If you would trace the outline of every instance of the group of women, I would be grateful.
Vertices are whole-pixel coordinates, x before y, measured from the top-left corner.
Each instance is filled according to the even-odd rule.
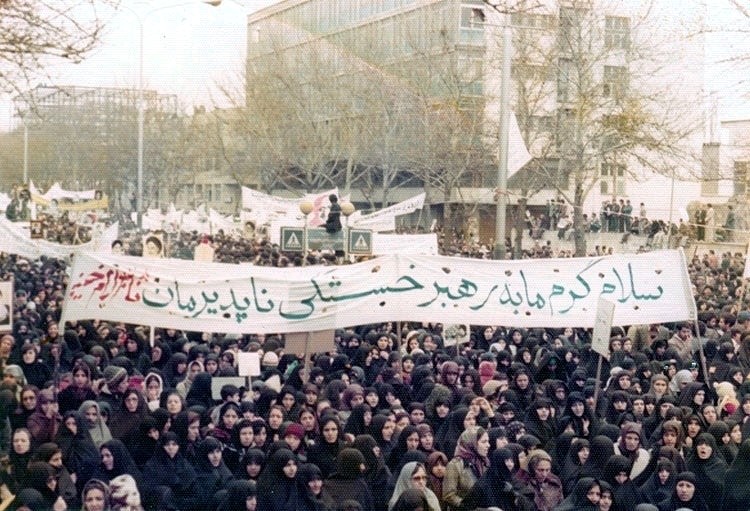
[[[750,342],[733,313],[706,319],[707,376],[697,358],[680,359],[667,341],[685,325],[647,326],[614,332],[600,389],[593,385],[597,358],[591,350],[587,331],[473,327],[467,346],[444,348],[440,324],[402,325],[401,340],[390,323],[336,331],[336,352],[315,356],[305,378],[298,357],[284,353],[281,338],[157,330],[153,347],[141,328],[95,321],[58,325],[57,290],[43,282],[19,298],[13,333],[0,337],[0,450],[9,454],[0,471],[0,509],[113,511],[149,509],[187,511],[471,511],[477,509],[563,511],[690,510],[701,511],[750,509],[750,488],[745,479],[750,467],[750,390],[742,360]],[[235,375],[239,350],[262,351],[262,376],[241,389],[227,383],[215,397],[216,378]],[[57,263],[41,263],[36,276],[57,274]]]

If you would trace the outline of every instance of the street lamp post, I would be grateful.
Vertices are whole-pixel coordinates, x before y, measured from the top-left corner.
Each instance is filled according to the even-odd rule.
[[[24,129],[23,138],[23,184],[26,185],[28,184],[28,156],[29,134],[28,125],[25,118],[23,118],[23,131]]]
[[[503,35],[501,81],[499,118],[499,153],[497,173],[496,214],[495,236],[494,259],[506,259],[506,222],[509,137],[509,116],[510,110],[509,95],[511,76],[512,34],[510,25],[506,22],[502,27]]]
[[[305,200],[300,203],[299,207],[300,211],[304,216],[303,240],[303,244],[302,265],[305,266],[307,265],[307,254],[309,245],[308,232],[308,220],[309,214],[313,211],[314,207],[313,201]]]
[[[501,28],[503,37],[502,48],[501,82],[499,102],[498,164],[496,176],[495,199],[496,206],[495,227],[495,237],[493,255],[494,259],[506,259],[506,221],[509,144],[510,89],[511,75],[512,41],[512,32],[510,22],[507,18],[508,14],[503,14],[503,22],[500,26],[486,22],[486,14],[482,8],[472,8],[472,24]],[[495,0],[487,0],[488,4],[499,11],[499,2]]]
[[[345,221],[344,230],[344,261],[348,260],[349,238],[348,217],[355,212],[355,207],[350,201],[346,201],[340,204],[341,209],[341,213],[344,217]]]
[[[143,201],[143,168],[145,107],[144,104],[144,77],[143,73],[144,63],[144,24],[146,19],[151,15],[158,11],[185,6],[195,3],[196,2],[184,2],[179,4],[169,5],[150,10],[144,14],[140,14],[135,10],[122,4],[120,6],[134,15],[139,25],[139,62],[138,81],[137,104],[138,115],[137,120],[137,183],[136,202],[137,224],[138,228],[142,229]],[[220,5],[222,0],[201,0],[201,3],[216,7]]]

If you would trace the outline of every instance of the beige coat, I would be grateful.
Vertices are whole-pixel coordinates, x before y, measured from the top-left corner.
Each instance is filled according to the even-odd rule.
[[[477,479],[472,471],[464,462],[461,458],[455,457],[448,463],[443,483],[443,499],[450,509],[455,510],[459,508],[464,498],[475,484]]]

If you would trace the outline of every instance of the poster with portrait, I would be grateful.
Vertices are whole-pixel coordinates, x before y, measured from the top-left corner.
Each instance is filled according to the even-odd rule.
[[[0,282],[0,332],[8,332],[12,331],[12,325],[13,295],[13,281],[13,280]]]
[[[40,220],[31,220],[29,228],[30,236],[31,239],[43,239],[44,237],[43,226],[43,222]]]
[[[194,261],[210,262],[214,262],[215,249],[207,242],[202,242],[197,245],[194,250]]]
[[[443,331],[443,341],[444,347],[449,347],[459,345],[466,343],[470,340],[470,326],[462,324],[445,324]]]
[[[246,221],[243,227],[243,236],[247,239],[254,240],[256,235],[256,225],[254,221]]]
[[[143,239],[143,251],[142,253],[144,258],[153,259],[165,258],[165,249],[164,232],[153,231],[146,234]]]

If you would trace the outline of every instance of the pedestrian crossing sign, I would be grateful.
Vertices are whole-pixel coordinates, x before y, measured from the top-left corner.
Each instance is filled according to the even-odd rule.
[[[356,255],[370,255],[372,252],[372,231],[364,229],[349,229],[348,246],[348,253]]]
[[[283,251],[300,252],[303,250],[304,236],[304,232],[303,228],[282,227],[281,238],[282,244],[281,248]]]

